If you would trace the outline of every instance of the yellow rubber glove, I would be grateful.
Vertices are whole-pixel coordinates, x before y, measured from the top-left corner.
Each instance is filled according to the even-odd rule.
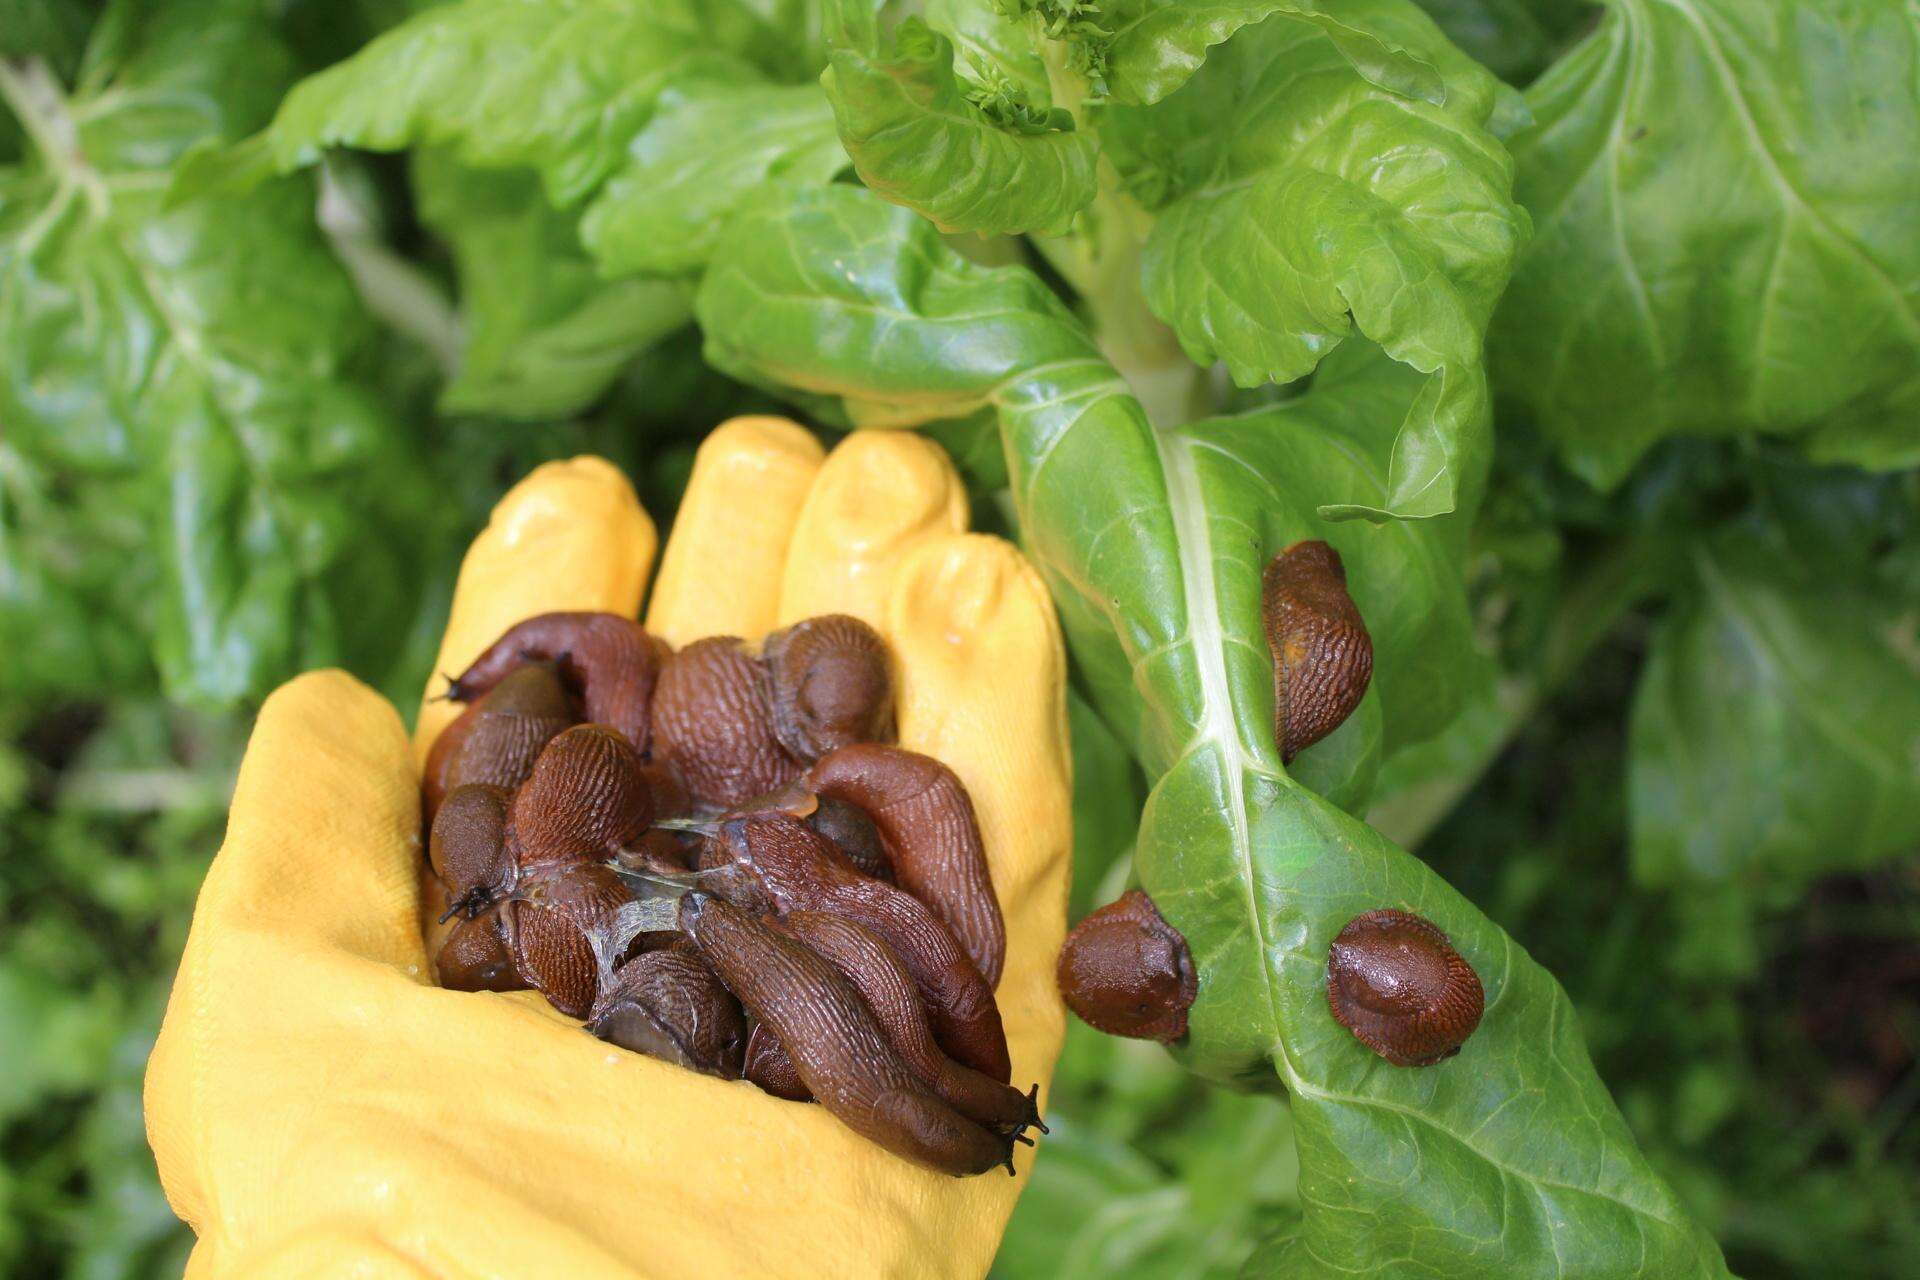
[[[263,706],[240,773],[225,844],[209,870],[146,1082],[147,1128],[171,1205],[198,1232],[189,1277],[980,1276],[987,1268],[1033,1157],[1023,1150],[1017,1180],[994,1173],[960,1181],[921,1169],[857,1138],[826,1112],[661,1063],[596,1041],[533,994],[456,993],[435,987],[422,935],[417,761],[458,708],[425,704],[411,748],[395,710],[346,674],[320,671],[290,681]],[[900,741],[949,763],[973,793],[1010,939],[999,995],[1017,1083],[1048,1079],[1064,1029],[1050,970],[1063,934],[1071,807],[1061,647],[1050,602],[1032,568],[1003,541],[965,533],[964,495],[945,455],[919,436],[857,433],[826,458],[810,435],[783,420],[742,418],[719,428],[702,447],[646,621],[675,644],[720,631],[755,637],[789,620],[833,609],[858,614],[888,635],[898,661]],[[439,669],[456,672],[511,623],[546,610],[637,611],[656,537],[623,476],[588,457],[542,467],[505,497],[463,563]]]

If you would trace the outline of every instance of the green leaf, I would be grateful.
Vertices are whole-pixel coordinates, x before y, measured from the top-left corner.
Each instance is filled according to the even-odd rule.
[[[994,0],[927,0],[923,17],[929,27],[947,37],[955,45],[955,74],[983,93],[997,92],[1041,110],[1053,106],[1048,71],[1026,25],[1008,16]]]
[[[299,668],[348,658],[378,667],[410,615],[414,556],[431,553],[430,521],[410,540],[392,536],[392,519],[428,507],[423,472],[409,444],[350,373],[374,333],[351,286],[313,228],[311,186],[283,182],[237,198],[162,208],[171,161],[202,138],[229,138],[259,123],[292,69],[271,32],[241,6],[178,5],[148,12],[126,10],[88,54],[87,95],[72,97],[30,65],[0,67],[0,87],[36,145],[23,166],[0,173],[0,330],[8,334],[0,407],[13,446],[59,491],[70,484],[101,485],[137,511],[145,529],[121,590],[138,590],[153,568],[154,596],[122,607],[151,632],[152,651],[170,697],[215,705],[253,697]],[[58,560],[39,569],[40,591],[69,576]]]
[[[768,182],[829,183],[850,164],[836,131],[832,110],[817,86],[759,86],[748,88],[705,85],[663,93],[658,114],[631,144],[627,160],[591,206],[581,224],[581,238],[607,274],[675,275],[694,272],[705,265],[727,216]]]
[[[1152,108],[1118,108],[1102,114],[1118,168],[1160,213],[1146,243],[1144,269],[1147,300],[1198,364],[1221,360],[1241,387],[1301,378],[1355,328],[1430,379],[1402,427],[1387,493],[1375,504],[1345,503],[1341,514],[1408,517],[1444,514],[1477,490],[1487,458],[1489,408],[1480,337],[1527,230],[1526,214],[1511,201],[1512,162],[1483,126],[1494,100],[1492,79],[1451,49],[1443,62],[1450,90],[1445,108],[1396,96],[1365,82],[1324,34],[1303,24],[1273,21],[1247,31],[1219,50],[1183,89]],[[1400,0],[1352,5],[1352,20],[1406,21]]]
[[[371,43],[354,57],[297,85],[258,144],[273,171],[283,172],[312,163],[325,148],[340,146],[387,152],[422,143],[448,146],[462,162],[478,168],[532,167],[538,172],[552,201],[564,207],[588,196],[621,164],[628,144],[650,120],[663,88],[706,80],[730,85],[761,78],[749,62],[721,47],[701,26],[696,6],[666,0],[464,0],[426,11]]]
[[[1075,214],[1094,198],[1096,143],[1063,112],[1003,109],[997,118],[970,99],[954,68],[953,42],[915,17],[903,22],[884,51],[877,41],[853,41],[836,46],[823,81],[843,143],[863,183],[886,198],[916,210],[947,232],[1064,232]]]
[[[930,227],[858,190],[825,187],[759,208],[731,231],[696,303],[715,363],[756,381],[846,398],[850,417],[916,423],[992,405],[999,416],[1023,539],[1051,585],[1081,676],[1152,782],[1134,855],[1138,880],[1190,943],[1202,980],[1182,1058],[1202,1075],[1286,1089],[1299,1142],[1302,1227],[1284,1247],[1263,1255],[1262,1272],[1275,1275],[1476,1276],[1484,1274],[1722,1276],[1725,1264],[1639,1151],[1588,1061],[1573,1010],[1555,980],[1426,867],[1286,774],[1273,741],[1271,671],[1259,619],[1259,573],[1268,557],[1299,536],[1324,536],[1340,550],[1375,641],[1389,733],[1399,704],[1416,715],[1435,689],[1392,687],[1430,640],[1436,601],[1462,599],[1449,543],[1462,521],[1330,525],[1314,513],[1324,487],[1369,474],[1382,487],[1380,406],[1413,396],[1419,375],[1357,348],[1304,403],[1155,434],[1135,398],[1048,289],[1025,270],[979,268],[944,247]],[[1380,906],[1416,910],[1448,933],[1487,987],[1487,1014],[1459,1057],[1424,1071],[1389,1068],[1331,1019],[1324,994],[1327,945],[1349,918]]]
[[[1448,92],[1434,63],[1446,43],[1409,3],[1412,22],[1379,26],[1370,15],[1364,25],[1348,22],[1350,4],[1253,0],[1214,0],[1200,5],[1174,0],[1109,0],[1096,6],[1069,0],[1024,0],[1023,7],[1036,11],[1045,27],[1073,49],[1073,62],[1089,71],[1116,103],[1151,104],[1174,92],[1201,67],[1212,49],[1242,29],[1275,18],[1323,32],[1365,79],[1392,93],[1440,104]]]
[[[1874,594],[1830,573],[1817,580],[1782,572],[1777,558],[1744,543],[1697,548],[1696,581],[1657,630],[1633,701],[1629,738],[1632,863],[1636,879],[1649,886],[1722,885],[1796,892],[1818,877],[1907,855],[1920,843],[1920,661],[1900,623]]]
[[[1418,0],[1454,44],[1510,84],[1525,85],[1545,67],[1580,24],[1582,17],[1594,10],[1593,0]]]
[[[1535,415],[1573,469],[1599,487],[1616,485],[1650,445],[1675,434],[1760,432],[1796,436],[1815,459],[1890,469],[1920,460],[1920,240],[1908,213],[1920,200],[1920,95],[1920,13],[1902,0],[1817,0],[1788,6],[1724,0],[1613,0],[1601,29],[1542,77],[1526,95],[1537,124],[1513,138],[1521,198],[1539,227],[1498,316],[1491,342],[1497,389]]]
[[[463,341],[457,374],[440,394],[442,410],[532,419],[569,416],[597,401],[639,353],[691,321],[691,288],[677,282],[642,280],[604,281],[583,249],[573,216],[553,210],[529,173],[472,170],[436,150],[418,156],[412,174],[421,220],[451,246],[459,282]]]

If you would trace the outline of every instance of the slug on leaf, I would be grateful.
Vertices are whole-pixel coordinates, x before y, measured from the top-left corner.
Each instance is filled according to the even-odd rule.
[[[823,797],[847,801],[865,810],[877,830],[898,884],[934,912],[954,933],[989,986],[996,985],[1003,967],[1006,939],[1004,922],[991,879],[971,798],[953,771],[933,758],[889,745],[857,744],[836,750],[818,760],[806,774],[806,784]]]
[[[586,859],[603,860],[638,837],[652,821],[652,803],[637,754],[625,736],[601,724],[577,725],[553,739],[537,759],[530,775],[515,794],[511,811],[512,830],[521,866]]]
[[[1197,995],[1197,977],[1190,952],[1182,935],[1164,920],[1148,896],[1137,888],[1085,917],[1068,936],[1057,963],[1057,983],[1069,1008],[1086,1023],[1105,1034],[1171,1043],[1186,1035],[1188,1011]]]
[[[782,912],[821,910],[862,924],[887,943],[911,975],[938,1043],[956,1060],[1003,1083],[1009,1081],[1011,1066],[1001,1017],[990,988],[949,929],[928,908],[903,890],[859,874],[837,851],[799,821],[784,815],[730,822],[717,842],[752,874]]]
[[[857,990],[830,964],[812,950],[725,903],[699,892],[682,899],[680,923],[704,956],[757,1020],[767,1025],[787,1049],[800,1079],[817,1100],[856,1132],[901,1157],[954,1176],[974,1175],[1003,1164],[1012,1172],[1011,1141],[966,1119],[924,1087],[891,1047]]]
[[[1347,590],[1344,567],[1338,553],[1322,540],[1298,541],[1274,557],[1263,574],[1263,622],[1274,665],[1275,735],[1285,763],[1341,725],[1362,700],[1370,680],[1373,663],[1372,643],[1361,616]]]
[[[1479,1024],[1484,1010],[1484,991],[1476,973],[1441,930],[1420,916],[1396,909],[1380,909],[1357,916],[1342,929],[1330,946],[1327,986],[1329,1004],[1336,1020],[1383,1059],[1396,1066],[1429,1066],[1455,1054]]]
[[[423,773],[423,806],[425,819],[430,823],[447,793],[468,783],[487,783],[511,789],[522,784],[545,744],[577,721],[574,708],[552,666],[535,662],[515,669],[465,709],[435,740]]]
[[[892,698],[886,644],[869,625],[850,615],[832,614],[807,619],[767,637],[761,654],[768,673],[772,727],[780,743],[794,759],[808,763],[833,750],[852,743],[891,740],[893,732]]]
[[[654,756],[676,768],[696,803],[726,809],[784,786],[800,773],[800,764],[783,749],[773,731],[765,670],[733,636],[702,639],[675,653],[663,670],[653,699]]]
[[[739,1004],[693,947],[684,941],[639,955],[617,970],[612,981],[596,997],[586,1025],[595,1036],[625,1048],[724,1079],[739,1079],[747,1027]]]
[[[512,671],[529,662],[551,663],[567,686],[580,697],[585,720],[611,726],[625,736],[637,752],[646,753],[650,742],[650,703],[668,648],[632,619],[605,612],[555,612],[532,617],[510,628],[457,677],[450,679],[447,697],[458,702],[470,702],[502,682]]]

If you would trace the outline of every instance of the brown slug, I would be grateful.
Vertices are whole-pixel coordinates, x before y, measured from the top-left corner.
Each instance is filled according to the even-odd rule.
[[[1285,763],[1290,763],[1300,751],[1328,735],[1348,718],[1363,698],[1372,675],[1373,651],[1367,628],[1346,587],[1346,574],[1339,554],[1324,541],[1311,540],[1294,543],[1274,557],[1264,571],[1262,591],[1263,623],[1274,666],[1275,735]]]
[[[1353,918],[1330,944],[1327,987],[1329,1005],[1336,1020],[1379,1056],[1395,1066],[1429,1066],[1455,1054],[1478,1025],[1484,1010],[1484,991],[1475,971],[1440,929],[1418,915],[1394,909],[1378,909]]]
[[[809,828],[836,847],[861,874],[890,883],[895,883],[895,876],[876,825],[866,811],[855,804],[829,796],[820,796],[812,813],[804,817]]]
[[[464,783],[486,783],[513,789],[527,778],[537,757],[549,741],[577,721],[573,706],[552,666],[536,663],[517,668],[466,708],[436,739],[426,762],[423,780],[423,811],[429,824],[446,794]]]
[[[504,992],[527,989],[528,985],[517,972],[501,931],[501,922],[496,912],[459,922],[447,937],[436,956],[436,967],[440,985],[451,990]]]
[[[631,1050],[725,1079],[740,1079],[746,1029],[741,1007],[696,949],[684,940],[666,948],[647,951],[624,964],[595,999],[586,1026],[597,1037]]]
[[[1137,888],[1085,917],[1068,936],[1057,963],[1056,980],[1067,1006],[1087,1024],[1106,1034],[1172,1043],[1187,1034],[1188,1012],[1197,995],[1197,977],[1190,952],[1182,935],[1165,921],[1148,896]]]
[[[814,1100],[812,1094],[800,1077],[791,1057],[767,1023],[756,1022],[749,1033],[744,1058],[742,1077],[769,1094],[787,1101],[809,1102]]]
[[[531,617],[508,630],[457,677],[449,679],[448,698],[468,703],[496,686],[521,665],[533,662],[552,663],[564,683],[580,697],[585,720],[611,726],[623,734],[637,751],[644,754],[650,745],[650,703],[668,648],[633,619],[602,612],[554,612]]]
[[[611,869],[597,862],[557,863],[521,876],[515,895],[502,906],[504,929],[518,973],[563,1014],[583,1018],[591,1011],[599,984],[600,966],[591,937],[611,935],[615,911],[631,897],[624,884]]]
[[[529,776],[515,794],[511,811],[512,830],[521,866],[582,859],[603,860],[641,835],[652,819],[651,794],[642,775],[640,759],[626,737],[600,724],[577,725],[554,738],[540,754]]]
[[[888,944],[912,977],[938,1044],[955,1060],[1004,1084],[1012,1070],[1003,1026],[993,993],[951,931],[930,910],[904,890],[858,874],[839,853],[799,821],[784,815],[730,822],[718,842],[749,870],[782,912],[820,911],[844,917],[866,927]]]
[[[856,1132],[901,1157],[954,1176],[974,1175],[1003,1164],[1012,1172],[1012,1141],[967,1120],[926,1088],[894,1051],[855,988],[820,955],[724,902],[699,892],[682,899],[680,923],[702,954],[751,1013],[787,1047],[798,1076],[815,1099]]]
[[[786,785],[801,772],[799,763],[782,748],[772,729],[766,672],[735,637],[711,637],[686,646],[667,662],[655,691],[653,709],[655,758],[673,765],[696,803],[726,809]]]
[[[993,887],[972,802],[957,776],[939,760],[897,747],[859,743],[833,751],[816,762],[806,774],[806,784],[821,796],[848,801],[865,811],[877,829],[898,885],[924,904],[950,928],[990,987],[998,983],[1007,941],[1000,907]]]
[[[513,796],[505,787],[472,782],[450,791],[436,813],[429,837],[429,864],[448,889],[449,913],[474,917],[511,888],[516,867],[509,845],[509,817]]]
[[[772,728],[783,748],[797,760],[808,763],[837,748],[858,742],[889,741],[893,735],[892,697],[886,643],[868,624],[846,614],[830,614],[804,620],[767,637],[761,652],[768,676]]]
[[[885,942],[863,926],[834,915],[797,910],[775,920],[776,929],[802,942],[833,965],[858,991],[895,1051],[924,1084],[962,1115],[981,1124],[1016,1135],[1039,1123],[1035,1092],[1030,1095],[953,1061],[935,1042],[911,975]]]

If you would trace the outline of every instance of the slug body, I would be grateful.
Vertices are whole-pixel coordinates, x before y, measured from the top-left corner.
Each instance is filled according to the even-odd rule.
[[[573,706],[558,676],[548,664],[530,664],[515,669],[472,704],[436,739],[423,772],[423,809],[430,823],[447,793],[462,785],[480,782],[512,789],[522,784],[546,743],[576,722]]]
[[[1011,1170],[1011,1142],[966,1119],[923,1086],[894,1051],[855,988],[821,956],[723,902],[695,892],[683,900],[680,919],[683,929],[748,1010],[786,1046],[800,1079],[815,1098],[854,1131],[905,1158],[956,1177],[980,1173],[1004,1163]]]
[[[885,941],[911,975],[938,1044],[955,1060],[1004,1084],[1010,1079],[1011,1065],[1001,1017],[990,988],[949,929],[919,901],[900,889],[860,875],[835,851],[800,822],[788,817],[769,817],[731,824],[724,838],[737,859],[751,870],[782,913],[819,910],[860,924]]]
[[[997,985],[1004,961],[1006,939],[1004,922],[991,879],[972,802],[956,775],[941,762],[911,751],[883,745],[861,744],[841,748],[821,758],[807,773],[806,783],[821,796],[853,803],[866,812],[877,831],[898,884],[934,912],[952,930],[989,986]]]
[[[522,866],[587,859],[603,860],[641,835],[652,819],[651,794],[642,775],[639,757],[625,736],[603,725],[587,724],[573,727],[552,740],[536,761],[533,770],[514,796],[511,814],[512,831]]]
[[[1171,1043],[1186,1035],[1189,1010],[1197,994],[1197,977],[1189,949],[1182,935],[1164,920],[1148,896],[1137,888],[1087,916],[1068,936],[1057,965],[1057,982],[1065,1001],[1079,1018],[1106,1034]]]
[[[772,727],[781,745],[795,759],[806,763],[850,743],[892,740],[893,731],[892,698],[886,644],[869,625],[850,615],[832,614],[808,619],[768,636],[761,653],[768,675]]]
[[[591,1011],[600,984],[601,964],[592,939],[611,937],[616,910],[631,898],[628,891],[611,868],[592,861],[552,866],[521,878],[515,897],[502,906],[506,933],[518,974],[568,1017],[583,1018]]]
[[[801,942],[832,964],[858,991],[895,1051],[923,1083],[963,1116],[997,1130],[1019,1132],[1039,1121],[1033,1099],[1008,1085],[953,1061],[935,1042],[911,975],[890,948],[869,930],[849,920],[827,914],[801,911],[787,914],[774,923],[780,931]]]
[[[472,782],[452,790],[437,810],[429,837],[429,857],[432,868],[447,887],[451,908],[472,918],[512,888],[516,862],[509,848],[509,817],[513,794],[504,787]]]
[[[804,818],[810,829],[834,846],[861,874],[890,883],[895,883],[893,868],[874,822],[860,806],[832,797],[818,797],[815,810]]]
[[[739,1079],[747,1027],[739,1004],[693,947],[683,943],[643,953],[623,965],[596,998],[586,1025],[595,1036],[631,1050],[725,1079]]]
[[[696,803],[724,809],[780,788],[799,776],[800,764],[783,748],[772,730],[766,672],[733,636],[699,640],[676,653],[663,670],[654,696],[653,719],[655,755],[676,769]]]
[[[743,1078],[759,1087],[762,1091],[784,1100],[803,1102],[813,1101],[813,1095],[801,1079],[790,1055],[767,1023],[756,1023],[749,1034],[743,1068]]]
[[[1373,670],[1373,650],[1365,624],[1346,587],[1346,575],[1339,554],[1321,540],[1297,542],[1274,557],[1263,574],[1263,623],[1274,664],[1275,734],[1285,763],[1342,724],[1363,699]]]
[[[555,612],[532,617],[511,628],[450,683],[449,698],[468,703],[502,682],[509,674],[527,663],[551,663],[567,686],[579,696],[586,720],[611,726],[625,736],[637,752],[646,753],[650,740],[650,705],[656,683],[668,651],[664,643],[649,635],[637,622],[608,612]]]
[[[1477,1026],[1484,1011],[1484,991],[1476,973],[1441,930],[1417,914],[1382,908],[1351,919],[1331,943],[1328,966],[1328,1002],[1335,1018],[1369,1048],[1392,1065],[1408,1067],[1430,1066],[1456,1054]]]
[[[449,933],[436,958],[436,967],[440,984],[448,989],[471,992],[484,990],[502,992],[527,989],[527,985],[516,969],[502,934],[498,914],[489,914],[462,921]]]

